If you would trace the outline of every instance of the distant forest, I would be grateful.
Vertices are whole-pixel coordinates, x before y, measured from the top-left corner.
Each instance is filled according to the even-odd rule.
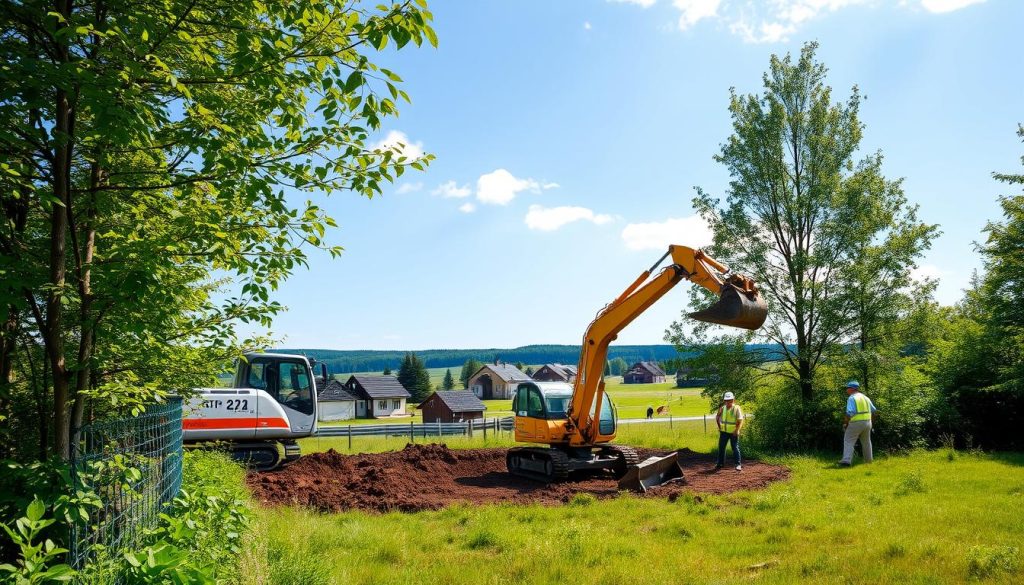
[[[531,345],[510,349],[436,349],[413,351],[424,362],[427,368],[460,367],[470,358],[485,363],[504,362],[512,364],[520,362],[530,365],[553,363],[575,365],[579,361],[580,345]],[[401,350],[336,350],[314,349],[281,349],[267,350],[278,353],[296,353],[326,364],[331,374],[383,371],[386,367],[396,372],[406,352]],[[620,357],[630,364],[640,361],[659,361],[688,356],[679,354],[672,345],[623,345],[610,347],[609,360]]]
[[[556,363],[575,365],[579,362],[580,345],[530,345],[511,349],[432,349],[413,352],[430,368],[461,367],[469,358],[485,363],[500,361],[513,364],[520,362],[529,365]],[[396,372],[406,352],[401,350],[337,350],[315,349],[282,349],[268,350],[279,353],[292,353],[304,355],[326,364],[331,374],[383,371],[386,367]],[[609,360],[620,358],[630,364],[640,361],[652,361],[663,362],[667,360],[692,357],[692,354],[679,354],[672,345],[618,345],[609,348]]]

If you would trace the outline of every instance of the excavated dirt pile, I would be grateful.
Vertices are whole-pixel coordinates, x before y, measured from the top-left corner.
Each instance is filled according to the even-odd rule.
[[[360,510],[380,511],[397,510],[409,511],[437,509],[453,503],[537,503],[556,505],[569,501],[575,494],[591,494],[599,498],[612,498],[618,494],[615,478],[602,474],[574,478],[560,484],[547,485],[511,475],[505,469],[505,449],[478,449],[454,451],[442,445],[409,445],[399,452],[343,455],[334,451],[307,455],[283,469],[263,472],[250,471],[247,481],[255,497],[266,504],[293,504],[325,511]],[[682,481],[650,490],[644,497],[676,499],[683,492],[717,494],[739,490],[755,490],[788,477],[790,469],[755,461],[744,462],[742,472],[728,467],[716,472],[713,457],[684,450],[679,458],[685,474]],[[669,452],[639,449],[640,460],[653,455],[664,455]]]
[[[587,493],[602,499],[618,496],[617,482],[609,475],[593,475],[549,485],[511,476],[505,468],[505,449],[450,450],[444,444],[410,445],[401,451],[347,456],[331,451],[303,456],[291,465],[272,472],[251,472],[246,480],[256,498],[267,504],[299,505],[325,511],[365,510],[382,512],[392,510],[413,511],[437,509],[453,503],[538,503],[555,505],[567,502],[576,494]],[[713,457],[684,450],[680,457],[685,480],[653,488],[644,496],[674,499],[682,492],[714,493],[763,488],[772,482],[788,479],[788,468],[753,461],[745,462],[742,473],[729,468],[715,472]],[[668,452],[639,449],[640,459]]]

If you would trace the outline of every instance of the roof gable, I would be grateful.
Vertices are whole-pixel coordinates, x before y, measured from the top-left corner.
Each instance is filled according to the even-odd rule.
[[[640,369],[645,370],[654,376],[666,376],[666,374],[656,362],[638,362],[630,369],[631,371]]]
[[[348,392],[340,381],[336,380],[331,380],[327,385],[318,391],[318,401],[324,402],[331,401],[356,401],[357,397]]]
[[[372,376],[352,375],[346,383],[350,388],[354,385],[356,390],[372,399],[383,398],[408,398],[412,396],[399,381],[395,376]]]
[[[485,368],[505,382],[526,381],[533,379],[512,365],[504,364],[486,364],[472,377],[477,377]]]
[[[440,400],[454,413],[467,412],[473,412],[486,410],[486,405],[481,401],[471,392],[467,390],[454,391],[448,391],[440,390],[433,393]],[[421,408],[432,399],[428,398],[417,408]]]

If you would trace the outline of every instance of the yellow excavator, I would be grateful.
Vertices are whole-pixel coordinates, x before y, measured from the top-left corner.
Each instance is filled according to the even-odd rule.
[[[603,375],[609,345],[624,328],[681,281],[688,280],[718,294],[718,299],[711,307],[688,315],[695,320],[752,330],[760,329],[767,316],[767,307],[754,282],[747,277],[729,272],[728,268],[698,249],[673,244],[664,255],[600,312],[585,333],[576,378],[574,384],[547,382],[527,382],[518,385],[512,407],[515,414],[515,441],[542,444],[548,447],[513,447],[507,454],[507,469],[512,474],[547,482],[565,480],[571,473],[587,470],[611,470],[620,480],[620,487],[640,491],[682,475],[675,454],[638,464],[637,453],[629,447],[609,445],[616,435],[617,414],[610,397],[605,393]],[[668,256],[672,263],[651,279],[652,275]]]

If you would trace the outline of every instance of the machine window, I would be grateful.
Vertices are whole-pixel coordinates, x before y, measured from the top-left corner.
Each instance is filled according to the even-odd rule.
[[[552,419],[566,418],[566,413],[571,397],[570,395],[548,395],[546,398],[548,417]]]
[[[245,385],[250,388],[267,390],[268,389],[266,377],[267,371],[267,363],[262,361],[255,361],[255,360],[250,363],[248,371],[248,377]]]
[[[287,406],[304,414],[310,415],[314,414],[314,403],[312,393],[312,385],[305,366],[298,362],[281,362],[278,367],[279,372],[278,381],[279,386],[278,401]]]
[[[527,415],[525,416],[536,418],[544,418],[545,414],[543,400],[538,389],[530,387],[526,391],[526,405]]]

